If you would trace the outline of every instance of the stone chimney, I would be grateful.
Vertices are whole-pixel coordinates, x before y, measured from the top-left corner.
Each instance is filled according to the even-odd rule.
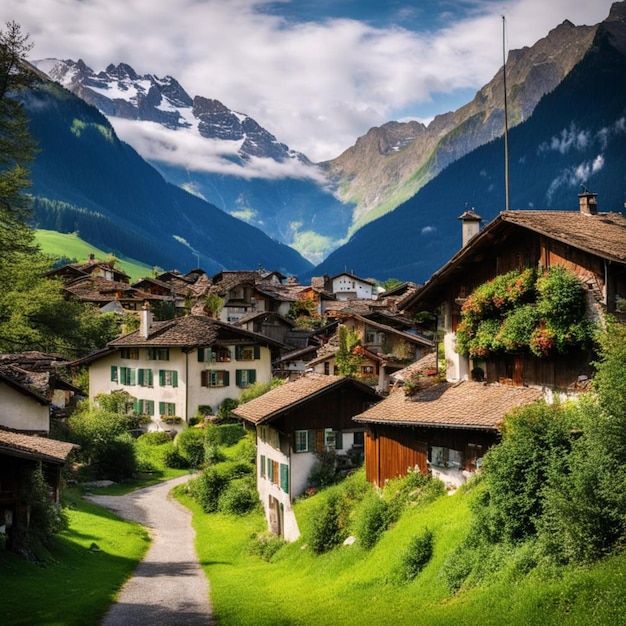
[[[150,310],[150,306],[148,302],[145,302],[142,308],[140,315],[140,326],[139,330],[140,334],[143,338],[148,338],[153,319],[153,315]]]
[[[462,247],[465,247],[472,237],[473,237],[479,232],[482,219],[478,214],[470,210],[466,210],[458,219],[462,221]]]
[[[578,194],[579,200],[579,204],[580,212],[584,214],[591,215],[595,215],[598,213],[597,200],[597,194],[588,191],[586,187],[583,184],[583,193]]]

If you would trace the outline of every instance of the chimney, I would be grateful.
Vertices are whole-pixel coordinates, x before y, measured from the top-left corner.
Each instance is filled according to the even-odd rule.
[[[153,319],[153,315],[150,310],[150,306],[148,302],[145,302],[142,308],[140,316],[140,326],[139,331],[141,336],[147,339],[149,336],[150,327],[151,327]]]
[[[473,237],[479,232],[482,219],[475,211],[466,210],[458,219],[462,221],[462,247],[465,247],[472,237]]]
[[[579,204],[580,212],[584,214],[591,215],[595,215],[598,213],[597,202],[597,194],[588,191],[586,187],[583,184],[583,193],[578,195],[579,199]]]

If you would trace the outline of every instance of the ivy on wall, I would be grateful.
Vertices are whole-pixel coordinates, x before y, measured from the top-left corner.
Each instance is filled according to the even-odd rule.
[[[542,272],[533,269],[517,270],[499,276],[477,287],[462,305],[461,320],[456,333],[456,349],[460,354],[473,357],[486,357],[492,354],[518,352],[528,352],[539,357],[566,353],[573,348],[580,348],[591,341],[593,334],[593,326],[586,316],[587,304],[586,289],[579,279],[562,266],[556,265]]]

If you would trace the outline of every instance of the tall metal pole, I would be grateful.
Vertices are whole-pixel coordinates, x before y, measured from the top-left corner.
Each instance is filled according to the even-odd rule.
[[[509,166],[508,143],[508,113],[507,94],[506,71],[506,59],[505,30],[506,22],[504,14],[502,17],[503,23],[503,78],[504,100],[504,136],[505,158],[505,210],[509,211]]]

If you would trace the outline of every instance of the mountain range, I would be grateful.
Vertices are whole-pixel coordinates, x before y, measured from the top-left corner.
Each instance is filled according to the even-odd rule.
[[[338,158],[318,165],[283,144],[251,118],[205,96],[190,97],[173,77],[139,76],[127,65],[112,66],[97,74],[80,61],[45,60],[35,64],[68,90],[48,84],[26,99],[35,135],[44,146],[33,171],[38,223],[63,230],[80,221],[82,235],[102,233],[98,220],[114,231],[119,250],[136,250],[150,264],[164,264],[151,255],[155,249],[164,255],[163,241],[205,263],[236,269],[254,266],[232,242],[230,229],[247,222],[263,232],[284,261],[272,267],[304,276],[354,268],[360,275],[424,281],[460,246],[460,226],[453,221],[468,205],[488,220],[504,207],[503,161],[504,97],[502,69],[464,108],[436,117],[428,126],[415,122],[392,122],[371,130]],[[601,207],[621,211],[624,200],[624,122],[626,100],[618,88],[624,77],[624,26],[626,2],[615,3],[607,20],[597,26],[575,26],[566,20],[533,46],[510,52],[506,65],[511,175],[511,208],[569,209],[575,206],[577,190],[582,183],[599,192]],[[141,245],[126,247],[135,232],[142,232]],[[110,163],[122,153],[133,167]],[[235,217],[226,230],[220,220]],[[153,209],[165,197],[167,208]],[[270,266],[266,256],[257,262]],[[261,249],[247,250],[248,258]],[[308,257],[306,261],[286,245]]]

